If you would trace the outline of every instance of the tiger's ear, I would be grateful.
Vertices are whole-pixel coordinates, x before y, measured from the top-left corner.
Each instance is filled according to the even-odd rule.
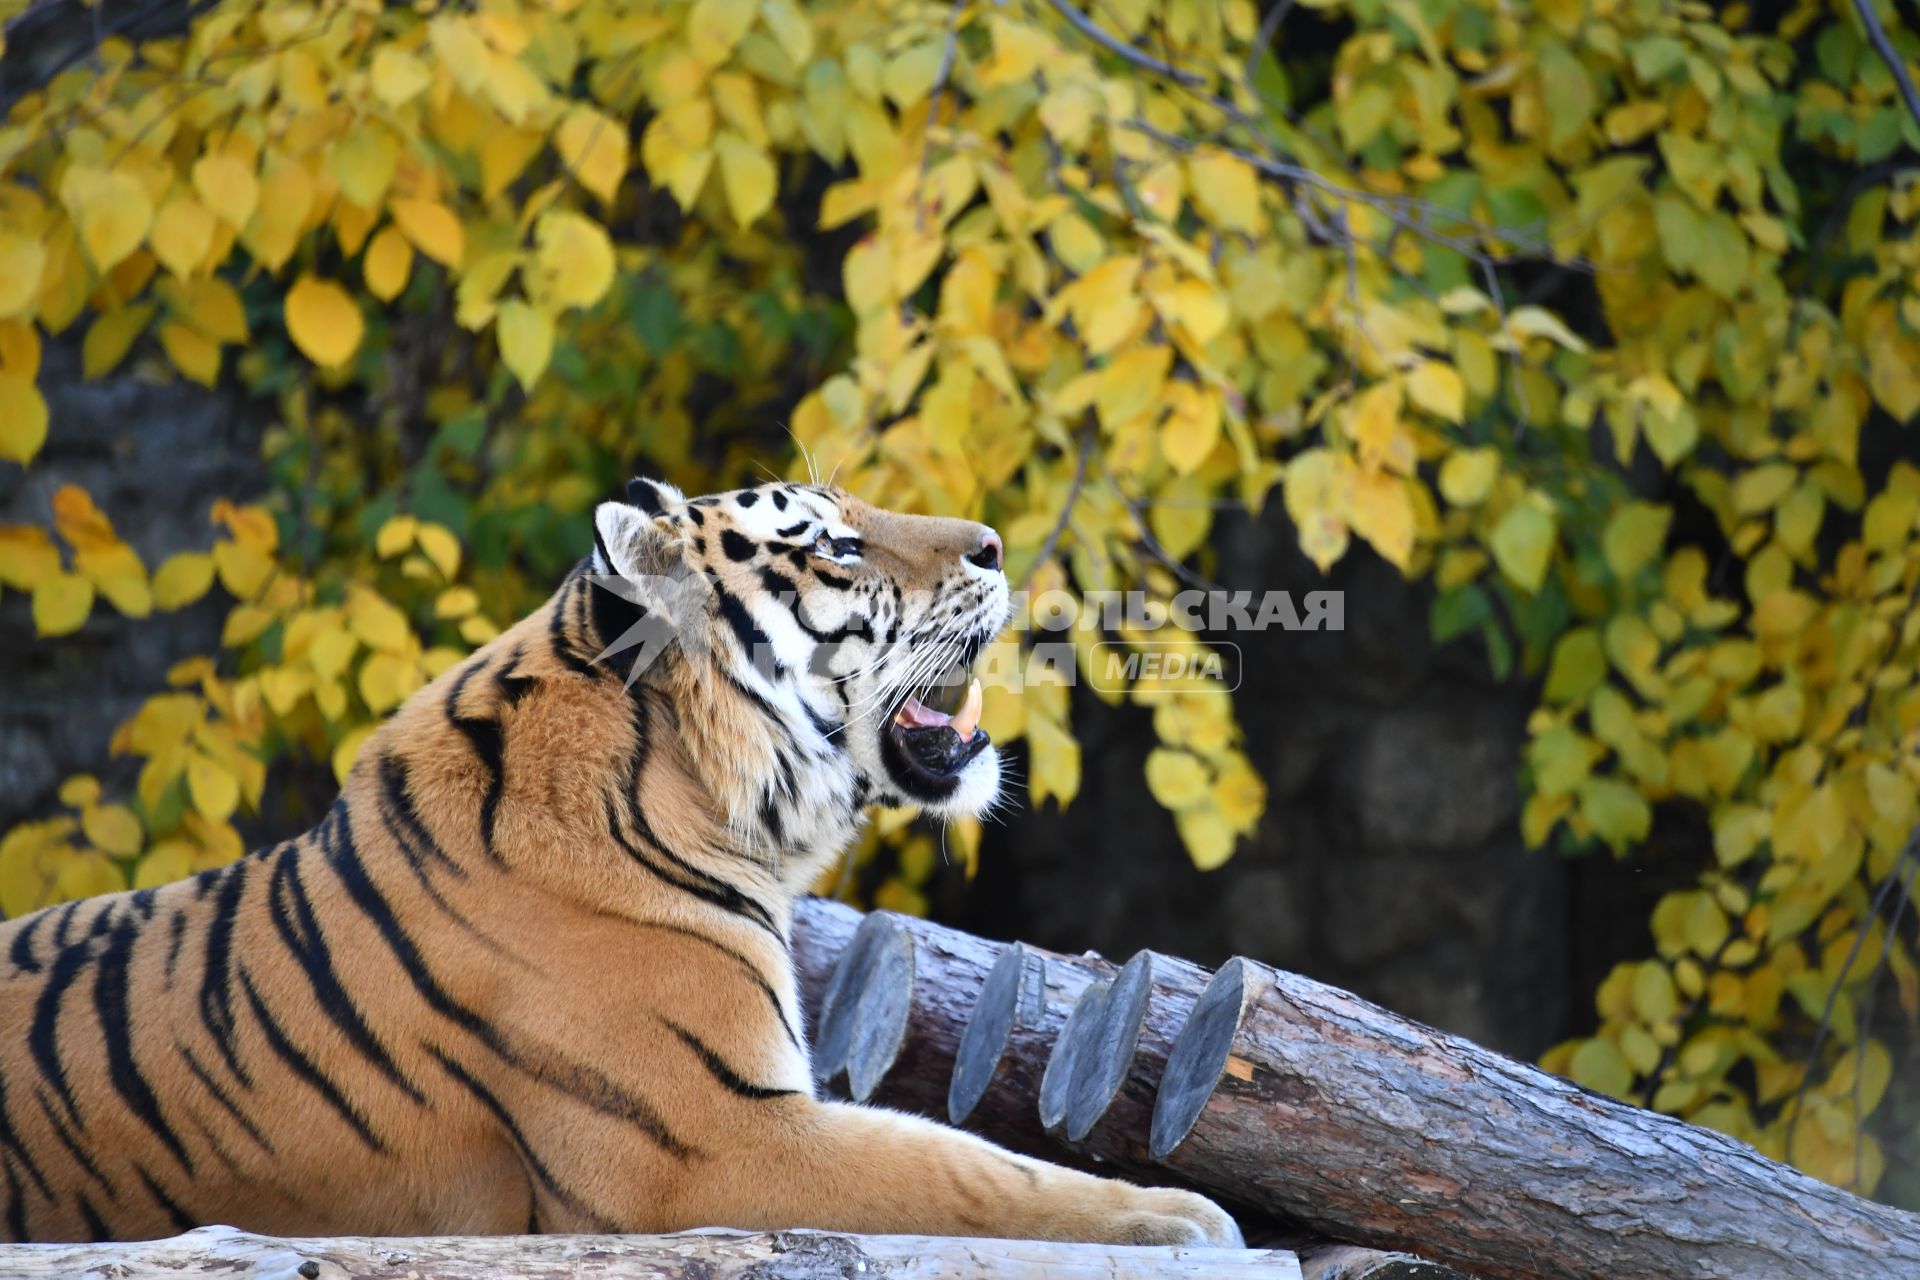
[[[678,491],[665,484],[636,479],[628,485],[630,494],[643,485],[645,494],[660,501],[658,509],[648,510],[638,503],[611,501],[600,503],[594,514],[594,567],[596,572],[632,576],[651,576],[667,573],[673,564],[681,559],[682,535],[663,495],[672,495],[672,505],[676,507],[684,501]]]
[[[641,477],[633,477],[626,486],[627,501],[648,515],[656,515],[685,503],[685,495],[675,487],[664,482]]]

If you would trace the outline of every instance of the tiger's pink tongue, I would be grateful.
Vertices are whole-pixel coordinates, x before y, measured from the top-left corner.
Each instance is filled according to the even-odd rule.
[[[951,716],[924,706],[917,698],[909,696],[894,717],[895,722],[909,728],[951,727],[964,743],[971,740],[980,720],[983,707],[983,691],[979,678],[971,681],[965,700],[959,710]]]

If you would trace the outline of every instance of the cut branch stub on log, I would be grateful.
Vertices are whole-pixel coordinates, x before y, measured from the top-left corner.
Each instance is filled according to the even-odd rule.
[[[1094,1017],[1078,1031],[1083,1042],[1072,1055],[1072,1078],[1068,1088],[1065,1134],[1069,1141],[1080,1142],[1086,1138],[1096,1122],[1107,1112],[1133,1069],[1153,981],[1153,952],[1143,951],[1136,954],[1115,977]],[[1072,1041],[1071,1021],[1056,1054]]]
[[[1233,957],[1213,976],[1193,1007],[1167,1061],[1151,1122],[1148,1153],[1151,1160],[1164,1160],[1191,1131],[1195,1122],[1229,1068],[1233,1039],[1239,1029],[1248,995],[1260,993],[1270,984],[1257,967],[1239,957]]]
[[[1037,1113],[1041,1127],[1049,1134],[1058,1134],[1066,1119],[1079,1056],[1090,1037],[1086,1029],[1095,1025],[1103,1017],[1105,1006],[1113,987],[1112,980],[1101,980],[1083,991],[1071,1010],[1054,1045],[1042,1077],[1037,1103]]]
[[[989,972],[957,1046],[947,1101],[948,1120],[955,1125],[963,1124],[985,1094],[1005,1053],[1014,1024],[1021,1013],[1022,997],[1028,987],[1028,958],[1026,948],[1017,942],[1005,947]]]
[[[1302,1280],[1297,1257],[1286,1250],[1141,1247],[913,1236],[867,1236],[806,1231],[746,1233],[714,1230],[665,1235],[461,1236],[414,1238],[271,1238],[211,1225],[168,1239],[121,1243],[0,1246],[0,1273],[12,1280],[66,1280],[78,1276],[110,1276],[118,1280],[175,1280],[195,1276],[252,1277],[261,1280],[457,1280],[575,1280],[588,1274],[601,1280],[839,1280],[852,1276],[883,1276],[891,1280],[975,1280],[983,1276],[1031,1280]]]
[[[815,1077],[830,1082],[844,1073],[850,1097],[865,1102],[898,1057],[906,1032],[914,988],[914,943],[892,914],[876,913],[866,918],[841,956],[822,1003],[814,1062]]]

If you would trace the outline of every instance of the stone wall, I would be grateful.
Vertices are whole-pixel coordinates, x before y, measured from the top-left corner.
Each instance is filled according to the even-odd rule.
[[[174,551],[210,545],[209,507],[218,496],[240,499],[259,490],[259,412],[236,393],[212,393],[191,384],[150,382],[130,372],[93,382],[80,381],[76,341],[49,345],[41,381],[51,417],[47,447],[26,476],[16,465],[0,466],[0,523],[50,524],[52,496],[63,482],[84,486],[151,570]],[[28,596],[8,589],[0,600],[0,653],[6,657],[0,682],[0,831],[25,818],[51,816],[59,783],[74,772],[90,772],[131,785],[133,771],[108,761],[105,748],[114,730],[149,694],[165,687],[165,673],[176,661],[215,649],[226,609],[213,598],[181,612],[129,620],[101,600],[79,633],[48,642],[36,639]]]

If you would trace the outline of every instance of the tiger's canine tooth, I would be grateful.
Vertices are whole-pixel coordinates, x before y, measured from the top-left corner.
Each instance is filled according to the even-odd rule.
[[[970,741],[979,723],[983,706],[983,691],[981,681],[976,677],[971,680],[963,705],[952,719],[951,726],[959,736],[962,742]]]

